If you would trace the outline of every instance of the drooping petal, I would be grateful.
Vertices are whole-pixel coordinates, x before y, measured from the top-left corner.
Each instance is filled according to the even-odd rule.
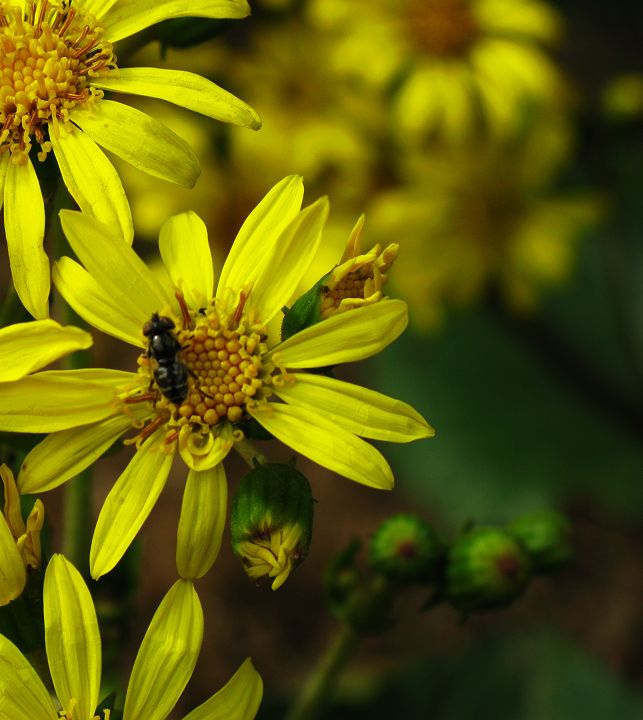
[[[174,284],[184,295],[188,306],[194,309],[207,307],[213,296],[214,276],[212,258],[206,226],[196,213],[189,211],[168,218],[161,227],[159,238],[159,249],[164,263]]]
[[[263,693],[263,683],[261,677],[255,669],[249,657],[242,664],[225,686],[214,695],[187,715],[183,720],[253,720],[258,712]]]
[[[184,491],[178,528],[176,558],[177,568],[180,576],[186,579],[197,579],[206,574],[215,562],[220,550],[226,519],[227,503],[227,482],[223,465],[221,463],[210,470],[199,472],[190,470]]]
[[[223,298],[226,288],[237,291],[247,286],[252,286],[258,277],[263,273],[266,261],[270,256],[272,247],[285,227],[300,211],[304,190],[301,176],[287,176],[271,189],[246,219],[238,233],[226,260],[219,279],[216,294],[217,299]]]
[[[23,323],[17,323],[0,329],[0,382],[13,381],[39,369],[72,352],[90,347],[92,343],[91,335],[82,330],[72,326],[64,327],[49,318]]]
[[[168,446],[164,444],[165,428],[161,427],[139,448],[125,470],[117,480],[105,501],[98,518],[92,541],[90,552],[90,571],[93,578],[97,579],[112,569],[122,557],[141,527],[154,506],[168,478],[174,455],[174,445]]]
[[[70,376],[49,373],[45,371],[21,379],[11,383],[0,383],[0,430],[12,432],[48,433],[101,421],[117,412],[116,396],[113,388]]]
[[[143,324],[150,318],[137,305],[130,303],[123,305],[122,300],[106,291],[103,285],[74,260],[67,257],[63,257],[53,265],[52,274],[54,285],[66,301],[84,320],[97,329],[136,347],[145,347],[142,331]]]
[[[16,541],[2,512],[0,512],[0,606],[4,606],[19,596],[23,591],[26,580],[26,570],[24,562],[16,545]],[[0,694],[0,709],[1,707],[1,692]]]
[[[142,642],[131,673],[124,705],[123,720],[165,720],[176,703],[192,674],[201,646],[203,635],[203,612],[193,584],[187,580],[177,580],[159,605]]]
[[[303,210],[289,223],[269,250],[266,262],[262,266],[249,294],[246,307],[251,315],[253,307],[261,322],[268,323],[288,302],[315,258],[329,210],[328,198],[322,198]]]
[[[395,442],[405,442],[433,436],[436,432],[417,411],[408,404],[372,390],[353,384],[322,375],[303,373],[293,373],[296,382],[273,388],[276,394],[288,403],[304,408],[312,408],[317,412],[350,432],[365,438]]]
[[[4,208],[5,226],[10,265],[15,289],[22,303],[35,319],[47,318],[49,314],[48,305],[50,285],[50,271],[48,259],[43,249],[45,222],[44,204],[38,179],[31,161],[29,159],[23,164],[9,163],[6,174],[4,192]]]
[[[94,141],[81,131],[68,132],[61,126],[58,133],[50,133],[53,150],[65,185],[83,213],[114,229],[127,243],[132,244],[134,232],[130,207],[118,173],[112,164]]]
[[[71,119],[98,144],[150,175],[187,187],[193,187],[200,173],[200,168],[197,158],[188,144],[161,122],[134,108],[115,101],[102,99],[100,103],[95,103],[90,112],[82,109],[70,112]],[[120,7],[129,3],[119,3]]]
[[[45,574],[44,587],[44,613],[46,650],[52,679],[57,696],[64,710],[70,710],[72,699],[77,703],[74,716],[84,720],[92,718],[97,704],[101,677],[101,643],[95,609],[91,595],[80,573],[63,555],[55,554],[51,558]]]
[[[63,229],[73,249],[86,269],[103,287],[106,292],[112,295],[115,301],[125,307],[131,306],[130,315],[139,319],[141,329],[152,313],[161,309],[172,301],[170,297],[151,271],[130,246],[114,237],[105,226],[79,212],[64,210],[59,213]],[[112,322],[116,323],[116,318],[111,318]]]
[[[268,402],[268,406],[259,406],[249,409],[251,415],[266,429],[285,444],[322,466],[359,483],[379,489],[392,489],[394,482],[392,472],[388,464],[381,454],[371,445],[329,420],[308,409]]]
[[[136,417],[120,414],[97,423],[50,434],[29,452],[22,464],[17,483],[22,493],[34,494],[50,490],[70,480],[92,464],[122,435],[131,427]]]
[[[113,8],[102,17],[102,23],[105,28],[105,39],[113,42],[129,36],[145,28],[164,20],[176,17],[198,17],[239,19],[247,16],[251,12],[246,0],[128,0],[124,2],[117,2]]]
[[[16,718],[27,718],[31,720],[56,720],[58,714],[47,690],[36,672],[17,647],[1,634],[0,637],[0,720],[16,720]]]
[[[115,72],[93,78],[92,85],[100,88],[117,92],[146,96],[161,99],[220,121],[250,128],[256,130],[261,127],[261,120],[252,108],[229,92],[203,77],[194,73],[176,70],[145,67],[137,68],[121,68]]]
[[[276,347],[271,354],[277,363],[286,367],[303,368],[325,367],[347,362],[353,362],[367,358],[383,350],[403,332],[408,322],[408,310],[405,302],[395,299],[390,299],[377,303],[336,314],[295,334]]]

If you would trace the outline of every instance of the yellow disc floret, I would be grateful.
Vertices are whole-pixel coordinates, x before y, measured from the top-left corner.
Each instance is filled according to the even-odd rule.
[[[167,398],[167,389],[159,387],[154,376],[155,362],[146,352],[139,356],[139,369],[150,389],[150,393],[131,397],[129,402],[135,402],[139,399],[152,399],[156,418],[138,434],[138,441],[142,441],[157,427],[167,422],[169,440],[194,435],[193,440],[201,445],[203,437],[212,431],[217,435],[224,423],[235,425],[248,417],[246,408],[249,403],[261,402],[272,394],[270,374],[275,367],[261,359],[268,353],[266,328],[260,325],[252,325],[240,311],[231,315],[218,311],[213,301],[212,307],[189,315],[187,309],[182,322],[177,319],[174,333],[180,349],[175,361],[184,365],[188,375],[188,390],[185,400],[177,405]]]
[[[478,28],[471,6],[471,2],[467,0],[414,0],[409,4],[408,15],[410,33],[422,49],[432,55],[442,57],[460,57],[464,55],[475,41],[478,35]]]
[[[102,39],[103,30],[92,16],[77,11],[70,0],[27,0],[23,7],[0,1],[0,153],[10,152],[14,163],[25,162],[34,141],[40,145],[39,159],[43,160],[51,149],[49,135],[59,122],[69,125],[69,111],[76,106],[102,97],[102,92],[90,86],[90,77],[105,68],[115,68],[115,60],[110,43]]]

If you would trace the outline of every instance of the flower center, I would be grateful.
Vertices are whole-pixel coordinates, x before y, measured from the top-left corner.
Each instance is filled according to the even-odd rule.
[[[177,428],[187,424],[207,429],[227,420],[234,425],[246,417],[246,406],[249,402],[261,400],[271,394],[270,368],[265,367],[262,358],[268,351],[266,343],[267,333],[263,326],[251,326],[245,317],[229,316],[217,312],[214,306],[197,316],[194,328],[183,329],[178,322],[172,336],[176,338],[176,353],[167,357],[157,358],[149,351],[139,357],[140,370],[148,379],[156,393],[155,408],[158,416],[166,419],[170,426]],[[172,384],[172,377],[187,378],[187,390],[183,393],[184,399],[178,403]],[[159,376],[159,360],[169,371],[163,376]]]
[[[462,57],[477,38],[479,30],[473,14],[469,0],[411,0],[408,12],[408,18],[410,31],[422,49],[430,54],[442,57]]]
[[[102,97],[103,92],[90,86],[90,77],[105,68],[115,68],[116,59],[110,43],[102,39],[103,30],[92,17],[78,12],[69,0],[26,0],[23,8],[0,1],[0,154],[9,151],[15,163],[25,163],[34,139],[40,146],[39,159],[43,161],[51,149],[48,124],[69,123],[69,111],[75,106]]]

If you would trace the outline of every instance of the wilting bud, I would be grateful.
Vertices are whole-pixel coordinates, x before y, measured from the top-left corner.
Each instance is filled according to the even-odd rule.
[[[444,547],[438,536],[426,522],[417,516],[406,514],[399,514],[386,519],[378,528],[369,545],[369,561],[372,567],[390,580],[405,583],[421,583],[431,581],[435,574],[437,566],[443,553]]]
[[[41,501],[37,499],[25,523],[23,519],[20,504],[20,497],[13,474],[6,465],[1,465],[0,474],[4,488],[4,508],[0,518],[0,606],[8,604],[22,593],[26,583],[28,567],[36,569],[40,566],[41,556],[40,534],[44,521],[44,508]]]
[[[283,340],[312,325],[337,313],[378,302],[384,298],[383,287],[387,279],[387,272],[398,255],[399,244],[391,244],[383,250],[379,244],[374,246],[368,253],[362,254],[361,247],[361,238],[364,222],[364,214],[358,220],[350,235],[342,258],[339,264],[323,277],[308,291],[295,302],[283,319],[281,333]]]
[[[276,590],[285,582],[292,570],[304,560],[308,552],[312,533],[313,513],[313,500],[310,486],[306,477],[290,465],[269,463],[257,466],[242,479],[232,501],[231,518],[231,535],[233,550],[242,560],[246,572],[251,579],[258,580],[264,577],[273,578],[272,589]]]
[[[501,607],[511,602],[521,595],[530,580],[530,560],[522,545],[509,533],[501,529],[486,527],[479,527],[468,532],[456,540],[450,547],[447,559],[446,574],[446,597],[455,607],[465,613],[469,613]]]
[[[546,573],[557,569],[569,562],[572,556],[572,551],[569,540],[570,526],[566,518],[557,512],[551,511],[541,511],[528,514],[517,519],[507,527],[507,531],[521,543],[529,556],[534,572]]]

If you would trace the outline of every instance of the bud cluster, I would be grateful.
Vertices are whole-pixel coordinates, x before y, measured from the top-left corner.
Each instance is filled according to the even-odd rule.
[[[555,512],[543,511],[522,516],[505,527],[493,526],[468,527],[448,544],[424,520],[414,515],[402,514],[390,517],[381,524],[372,537],[367,549],[367,568],[360,567],[357,559],[362,543],[355,541],[337,557],[327,573],[326,586],[329,603],[334,614],[360,634],[379,633],[391,625],[393,601],[401,590],[412,585],[431,587],[431,595],[424,609],[429,609],[441,602],[446,602],[465,616],[503,607],[513,602],[522,595],[534,575],[552,573],[570,560],[569,525],[564,517]]]

